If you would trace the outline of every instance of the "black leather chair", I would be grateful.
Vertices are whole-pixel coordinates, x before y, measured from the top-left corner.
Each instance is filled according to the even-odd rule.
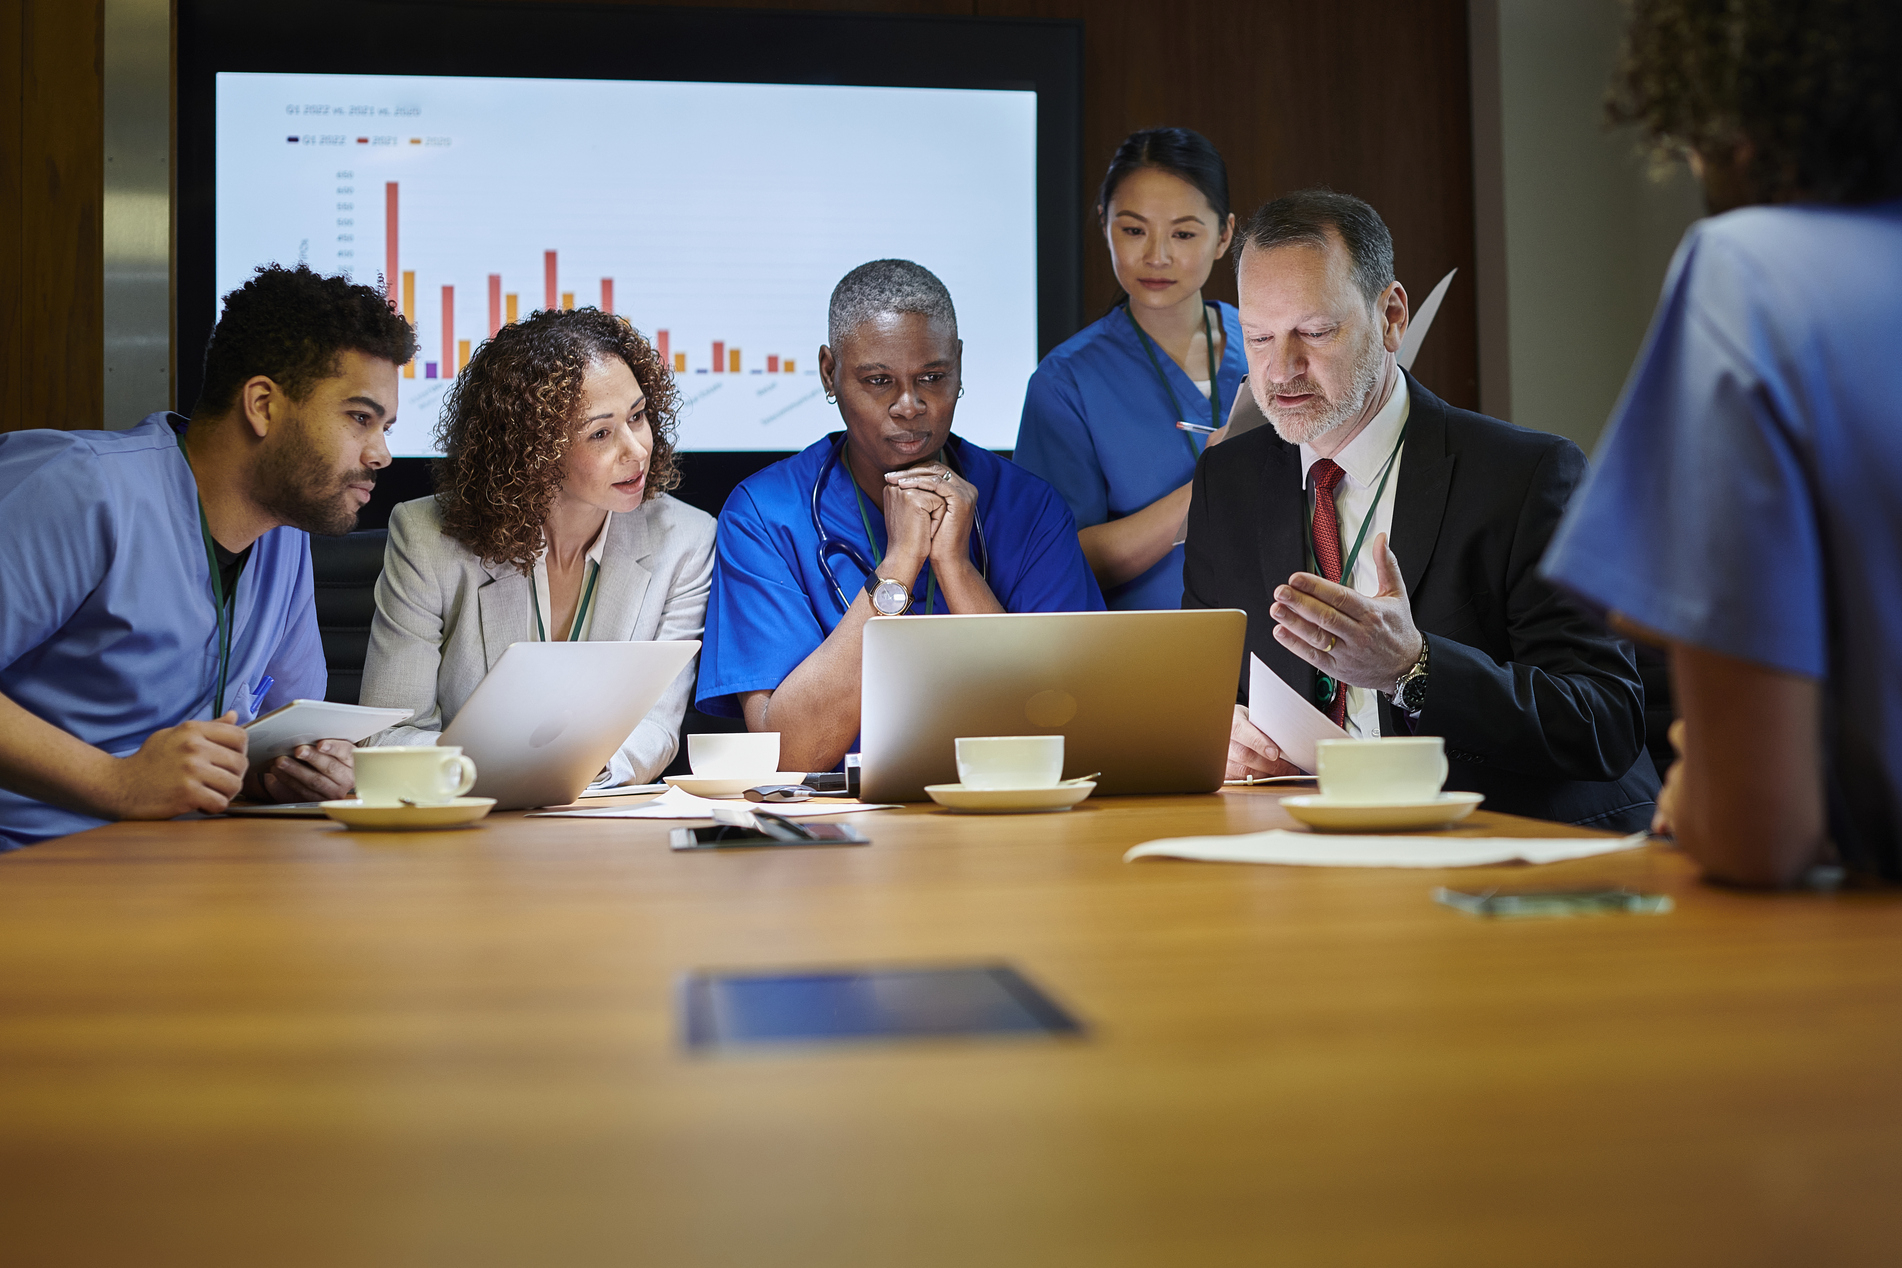
[[[388,531],[380,529],[352,533],[341,537],[312,536],[310,540],[317,618],[328,669],[326,700],[357,704],[375,604],[374,589],[382,569]]]
[[[1675,717],[1673,694],[1668,657],[1664,651],[1644,644],[1635,644],[1636,660],[1645,695],[1646,746],[1660,775],[1677,760],[1676,754],[1668,739],[1668,730]]]

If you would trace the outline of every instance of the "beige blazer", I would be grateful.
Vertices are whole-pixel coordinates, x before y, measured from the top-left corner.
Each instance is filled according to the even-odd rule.
[[[510,565],[489,565],[442,532],[438,503],[432,496],[399,505],[393,512],[360,695],[363,705],[411,708],[412,721],[374,736],[369,744],[432,744],[511,643],[529,640],[534,599],[532,578]],[[587,638],[592,641],[645,641],[701,638],[714,557],[715,520],[705,513],[661,493],[646,500],[633,512],[613,516],[605,545]],[[612,758],[609,767],[614,782],[651,782],[668,765],[677,750],[679,726],[696,678],[697,657],[687,665]]]

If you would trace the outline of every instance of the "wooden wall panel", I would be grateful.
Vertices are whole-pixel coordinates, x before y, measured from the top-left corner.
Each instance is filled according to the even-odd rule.
[[[0,197],[8,204],[0,216],[0,290],[0,430],[27,427],[97,427],[102,425],[103,279],[103,0],[14,0],[3,12],[7,35],[0,38],[0,67],[5,67],[7,105],[0,108]]]

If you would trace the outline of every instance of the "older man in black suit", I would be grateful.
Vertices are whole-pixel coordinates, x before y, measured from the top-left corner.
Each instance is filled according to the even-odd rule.
[[[1375,210],[1357,198],[1325,191],[1302,191],[1264,205],[1238,236],[1239,305],[1252,396],[1271,424],[1208,448],[1194,475],[1185,567],[1184,607],[1240,607],[1249,613],[1248,647],[1276,673],[1354,735],[1439,735],[1445,738],[1452,789],[1483,792],[1491,809],[1620,830],[1642,830],[1649,822],[1659,779],[1644,749],[1643,691],[1631,653],[1536,575],[1538,563],[1586,463],[1573,443],[1446,405],[1398,367],[1395,358],[1408,321],[1407,297],[1394,276],[1391,236]],[[1295,770],[1238,705],[1231,733],[1229,777]]]

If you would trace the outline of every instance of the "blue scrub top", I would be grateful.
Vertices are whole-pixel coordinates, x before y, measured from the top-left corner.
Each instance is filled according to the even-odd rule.
[[[1056,486],[1080,527],[1089,527],[1139,511],[1189,481],[1205,439],[1175,428],[1178,419],[1208,425],[1212,409],[1183,370],[1158,347],[1155,358],[1174,393],[1173,405],[1126,309],[1120,306],[1051,351],[1029,381],[1014,461]],[[1181,607],[1183,548],[1179,545],[1147,571],[1105,595],[1111,609],[1176,609]],[[1226,335],[1214,385],[1217,417],[1224,423],[1246,371],[1238,311],[1220,302],[1212,305]]]
[[[813,486],[844,433],[834,433],[803,451],[742,481],[720,512],[696,703],[703,713],[739,717],[738,693],[774,689],[823,642],[845,613],[819,561],[819,538],[810,517]],[[951,442],[961,474],[978,490],[978,511],[990,557],[989,587],[1008,612],[1102,611],[1103,600],[1077,541],[1075,523],[1056,491],[1042,480],[988,451],[954,438]],[[870,562],[871,554],[844,456],[827,470],[820,501],[822,523],[831,537],[851,544]],[[841,551],[826,556],[848,606],[868,575]],[[867,498],[865,507],[880,558],[887,548],[881,507]],[[913,612],[924,612],[929,568],[915,582]],[[935,611],[945,612],[941,594]]]
[[[1822,682],[1832,838],[1854,862],[1902,876],[1902,495],[1902,362],[1892,345],[1902,322],[1902,202],[1868,207],[1779,206],[1742,209],[1693,225],[1677,252],[1650,332],[1585,483],[1576,494],[1542,567],[1551,580],[1676,641]]]
[[[217,617],[194,480],[176,436],[186,419],[158,412],[125,432],[30,430],[0,436],[0,692],[31,713],[113,756],[128,756],[156,730],[213,716],[218,656]],[[251,695],[266,674],[275,679],[258,712],[267,712],[295,698],[323,698],[327,670],[314,612],[308,538],[302,531],[281,527],[258,538],[238,580],[225,701],[242,723],[252,721]],[[100,825],[102,820],[0,789],[0,851]]]

